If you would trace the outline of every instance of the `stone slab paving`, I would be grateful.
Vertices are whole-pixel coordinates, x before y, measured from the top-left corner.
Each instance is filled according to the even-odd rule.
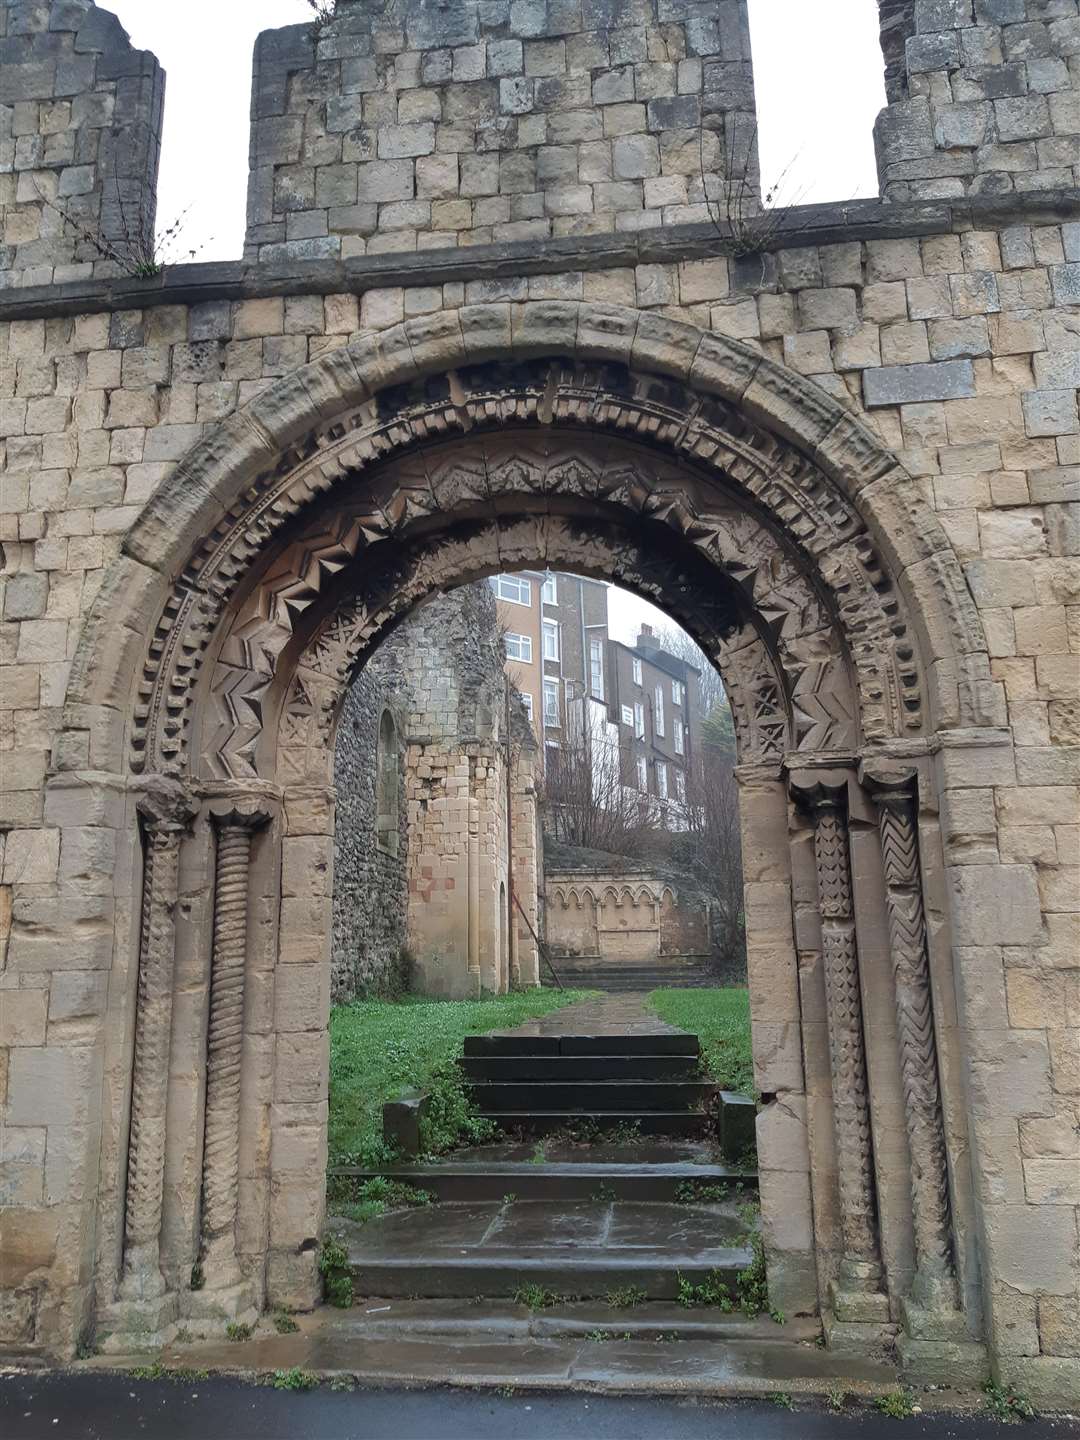
[[[651,1011],[646,1004],[647,992],[621,992],[596,995],[512,1028],[491,1032],[499,1036],[510,1035],[549,1036],[556,1035],[662,1035],[683,1033]]]

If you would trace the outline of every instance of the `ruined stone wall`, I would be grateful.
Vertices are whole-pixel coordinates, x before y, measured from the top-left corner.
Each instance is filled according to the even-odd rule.
[[[1030,139],[1036,164],[1009,171],[1009,193],[990,199],[951,173],[956,200],[908,202],[889,180],[890,202],[803,210],[765,256],[733,257],[708,226],[513,242],[440,253],[366,255],[273,273],[236,265],[187,267],[154,280],[26,287],[0,294],[0,768],[0,1101],[3,1121],[4,1343],[69,1354],[89,1323],[100,1269],[112,1274],[96,1228],[121,1209],[122,1180],[98,1140],[114,1133],[130,1092],[131,952],[139,925],[130,852],[139,823],[123,783],[91,778],[127,775],[128,754],[105,718],[138,710],[135,689],[60,719],[90,607],[141,510],[201,438],[218,432],[218,448],[321,403],[297,378],[272,418],[258,408],[266,391],[316,358],[417,316],[462,316],[466,335],[481,303],[495,303],[510,358],[586,353],[612,331],[612,304],[649,318],[648,345],[626,341],[629,366],[687,377],[705,332],[736,337],[835,399],[906,467],[960,560],[965,587],[956,599],[988,636],[983,730],[929,732],[921,759],[936,778],[920,831],[933,959],[934,993],[969,1315],[984,1327],[1001,1372],[1044,1398],[1078,1394],[1077,1149],[1078,819],[1080,599],[1076,502],[1080,444],[1080,215],[1075,192],[1023,189],[1027,175],[1057,172]],[[795,881],[787,872],[788,804],[778,777],[744,776],[744,858],[758,1087],[790,1098],[760,1116],[768,1244],[779,1252],[811,1254],[836,1217],[809,1204],[808,1174],[789,1158],[809,1143],[823,1174],[833,1167],[828,1067],[808,1069],[793,1035],[821,1060],[820,930],[810,828],[798,834]],[[259,964],[252,1066],[296,1099],[290,1154],[299,1185],[318,1172],[325,1020],[315,1001],[286,1008],[296,1029],[275,1038],[272,963]],[[884,1181],[905,1145],[888,940],[881,916],[863,935],[872,1090],[886,1098]],[[803,392],[749,389],[740,403],[746,415],[827,461],[833,434]],[[887,562],[903,583],[940,593],[952,582],[933,556],[899,546],[901,499],[875,496]],[[416,744],[432,820],[453,808],[460,837],[470,768],[487,784],[491,754],[475,740],[464,775],[447,756],[443,792],[435,797],[433,753]],[[1026,20],[1066,68],[1075,64],[1075,0],[1029,1]],[[205,1039],[205,975],[187,954],[175,1031],[193,1054]],[[267,1130],[250,1139],[251,1189],[276,1216],[294,1191],[269,1192]],[[867,806],[853,831],[860,883],[881,872],[875,816]],[[204,868],[183,876],[185,910],[201,915],[212,879]],[[198,1134],[200,1111],[191,1074],[183,1077],[185,1134]],[[289,875],[289,903],[310,906],[313,877]],[[243,1225],[256,1255],[261,1212],[249,1207]],[[258,911],[261,961],[273,923],[269,904]],[[140,637],[117,631],[107,643],[133,655]],[[4,7],[5,19],[46,13],[30,4]],[[886,1184],[883,1201],[902,1211],[901,1184]],[[19,225],[29,200],[6,207],[4,221]],[[421,861],[415,881],[436,880],[436,866]],[[865,478],[857,468],[843,477],[854,495]],[[408,350],[408,332],[397,329],[386,343]],[[971,1156],[970,1208],[961,1175]],[[444,902],[468,905],[456,883]]]
[[[1080,20],[1072,0],[880,0],[887,71],[888,108],[881,113],[875,132],[882,195],[895,200],[1031,192],[1075,185],[1080,179]]]
[[[332,999],[341,1004],[362,995],[384,994],[403,978],[402,953],[406,947],[408,829],[407,824],[404,729],[407,723],[407,694],[400,685],[408,638],[408,624],[378,652],[352,685],[340,719],[335,754],[335,787],[336,791],[332,960]],[[397,741],[395,761],[398,777],[398,847],[393,852],[378,840],[378,768],[381,719],[388,710],[393,719]]]
[[[635,868],[619,871],[557,870],[549,866],[545,876],[547,940],[553,954],[596,958],[611,962],[657,961],[666,956],[703,956],[709,953],[709,928],[705,898],[692,892],[683,893],[666,878]]]
[[[338,736],[335,769],[337,800],[334,891],[334,998],[340,1001],[386,989],[405,950],[414,969],[410,979],[416,991],[460,997],[469,992],[470,930],[476,926],[481,985],[503,991],[509,983],[509,952],[500,954],[500,936],[507,934],[498,909],[507,881],[507,765],[502,661],[498,644],[494,600],[488,587],[480,584],[436,597],[399,627],[357,678],[346,701]],[[376,762],[380,717],[389,706],[400,741],[400,842],[397,854],[389,854],[376,839]],[[514,839],[523,904],[529,906],[529,886],[536,887],[535,821]],[[525,806],[527,782],[521,775],[519,735],[512,778],[517,806]],[[475,915],[469,908],[470,870],[478,863]],[[475,852],[470,854],[469,835],[476,835]]]
[[[299,25],[261,35],[256,50],[253,148],[246,255],[273,263],[638,229],[708,220],[703,165],[717,204],[749,174],[743,202],[748,214],[757,206],[753,84],[745,0],[458,0],[443,6],[420,0],[340,0],[337,17],[312,45],[311,26]]]
[[[60,4],[8,2],[0,10],[0,287],[74,282],[94,274],[109,274],[152,257],[165,76],[153,54],[133,49],[116,17],[87,0],[64,0]],[[109,258],[114,251],[124,260],[118,265]]]

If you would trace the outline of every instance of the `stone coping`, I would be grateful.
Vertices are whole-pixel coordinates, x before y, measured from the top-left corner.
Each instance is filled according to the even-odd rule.
[[[699,224],[648,231],[560,238],[538,245],[532,241],[362,256],[343,261],[301,261],[280,269],[244,260],[169,265],[156,277],[97,278],[58,285],[0,289],[0,320],[60,317],[85,313],[303,294],[360,294],[369,289],[424,285],[679,262],[732,252],[732,241],[723,228]],[[869,199],[788,208],[777,225],[770,216],[762,224],[765,251],[887,238],[904,238],[949,232],[958,227],[1060,222],[1080,216],[1080,187],[997,197],[969,197],[959,201],[890,203]],[[766,288],[756,261],[747,289]],[[736,261],[733,288],[741,288]]]

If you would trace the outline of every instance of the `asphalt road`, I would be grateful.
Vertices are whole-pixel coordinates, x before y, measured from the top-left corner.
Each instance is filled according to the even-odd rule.
[[[460,1440],[674,1440],[857,1440],[880,1440],[895,1431],[900,1440],[986,1440],[1011,1432],[985,1415],[955,1416],[921,1415],[900,1423],[868,1410],[836,1415],[805,1402],[793,1413],[767,1403],[606,1397],[577,1393],[504,1395],[488,1391],[440,1390],[332,1392],[328,1387],[297,1395],[225,1378],[179,1384],[167,1381],[134,1381],[120,1374],[41,1373],[0,1375],[0,1435],[9,1440],[130,1440],[143,1436],[159,1440]],[[1060,1440],[1080,1434],[1080,1424],[1070,1419],[1040,1419],[1015,1431],[1019,1440]]]

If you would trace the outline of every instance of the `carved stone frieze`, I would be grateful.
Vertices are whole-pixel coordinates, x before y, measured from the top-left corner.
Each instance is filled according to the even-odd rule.
[[[797,742],[813,750],[836,742],[829,733],[856,722],[865,739],[919,734],[923,723],[922,683],[903,606],[851,504],[815,464],[789,443],[753,425],[738,411],[677,384],[606,367],[543,361],[513,367],[483,366],[434,377],[409,392],[374,398],[316,429],[256,480],[207,540],[176,584],[147,654],[133,739],[133,765],[179,774],[191,767],[188,749],[192,709],[201,672],[237,590],[258,564],[265,566],[262,581],[228,620],[229,637],[214,679],[215,690],[249,759],[262,725],[269,661],[288,643],[297,618],[321,592],[328,577],[372,547],[478,508],[502,510],[581,498],[625,517],[661,525],[732,579],[740,580],[722,534],[740,508],[773,544],[742,552],[744,590],[773,637],[792,707]],[[838,714],[832,660],[841,649],[849,656],[857,679],[857,702]],[[519,431],[509,449],[540,448],[543,465],[509,453],[493,468],[486,459],[486,439],[506,439],[509,428]],[[430,473],[424,458],[433,443],[468,435],[470,450]],[[617,447],[589,440],[605,431],[623,434],[638,454],[596,460]],[[299,522],[319,503],[329,516],[320,532]],[[812,634],[832,636],[838,623],[844,645],[813,643]],[[305,541],[285,541],[289,530],[306,532]],[[382,463],[404,455],[400,473]],[[340,500],[336,514],[326,504],[332,491]]]

